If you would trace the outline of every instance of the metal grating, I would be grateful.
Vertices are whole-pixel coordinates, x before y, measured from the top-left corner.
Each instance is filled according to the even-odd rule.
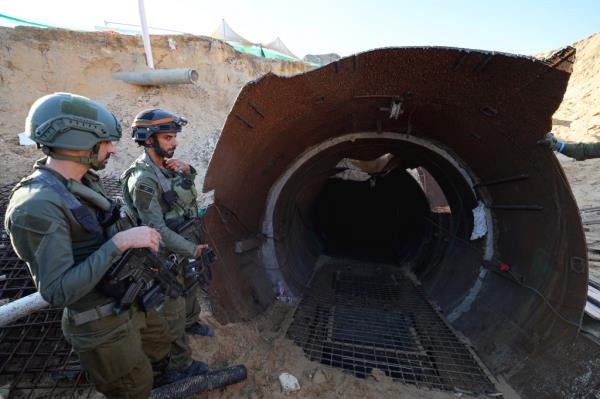
[[[355,265],[349,266],[334,262],[324,266],[315,274],[294,315],[294,319],[287,333],[290,338],[302,348],[309,359],[334,367],[342,368],[361,378],[376,374],[376,369],[397,381],[435,389],[483,394],[497,393],[490,375],[470,348],[457,335],[428,301],[421,288],[406,277],[397,268],[369,265]]]
[[[10,387],[10,398],[86,398],[99,396],[88,381],[81,370],[78,358],[62,334],[61,326],[62,308],[47,308],[20,319],[6,327],[0,328],[0,387]],[[36,288],[26,266],[13,251],[3,227],[4,216],[13,184],[0,187],[0,220],[3,224],[0,228],[0,301],[14,300],[35,292]],[[121,195],[120,187],[117,178],[104,178],[103,181],[109,197]]]
[[[55,308],[49,308],[30,315],[0,330],[0,386],[9,385],[11,393],[11,398],[71,398],[92,397],[96,393],[81,371],[78,358],[64,338],[62,333],[60,321],[63,309]]]

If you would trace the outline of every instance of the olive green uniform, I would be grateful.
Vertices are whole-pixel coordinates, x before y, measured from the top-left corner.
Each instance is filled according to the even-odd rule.
[[[600,158],[600,143],[575,143],[573,144],[565,144],[563,149],[562,149],[561,153],[567,156],[575,159],[579,161],[592,158]]]
[[[167,358],[170,347],[166,324],[155,310],[145,313],[134,308],[119,315],[110,314],[88,318],[82,322],[81,315],[89,315],[92,309],[106,309],[113,300],[99,291],[96,286],[110,266],[121,256],[121,252],[110,238],[117,232],[116,225],[108,227],[101,233],[90,233],[81,226],[58,193],[54,189],[37,179],[29,177],[22,180],[14,190],[6,211],[5,228],[9,232],[12,244],[19,257],[26,262],[36,285],[43,298],[54,306],[64,306],[62,325],[64,335],[78,354],[83,367],[98,390],[111,398],[148,398],[153,382],[151,362],[164,362]],[[98,217],[102,214],[93,195],[80,194],[82,185],[96,195],[106,196],[98,175],[90,170],[82,179],[81,184],[72,180],[67,181],[62,175],[45,166],[45,159],[37,162],[35,168],[49,171],[72,192],[79,201]],[[81,189],[74,189],[78,184]]]
[[[161,249],[159,255],[162,259],[166,259],[171,253],[176,254],[181,262],[194,257],[198,243],[187,240],[170,228],[198,215],[197,200],[197,194],[194,184],[195,171],[190,165],[190,173],[176,172],[161,167],[160,169],[178,198],[175,204],[171,206],[163,199],[161,187],[154,169],[150,166],[148,157],[144,152],[121,176],[124,199],[131,212],[140,224],[151,225],[161,233]],[[172,340],[171,355],[171,364],[176,368],[182,370],[192,363],[191,350],[185,331],[186,326],[195,323],[198,319],[200,308],[197,299],[198,290],[193,290],[184,298],[173,299],[167,298],[162,308],[162,312],[169,325]]]

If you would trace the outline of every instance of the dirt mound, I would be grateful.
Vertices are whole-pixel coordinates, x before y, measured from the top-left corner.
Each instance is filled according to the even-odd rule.
[[[28,109],[35,99],[49,93],[61,91],[72,92],[92,98],[106,105],[121,121],[124,128],[124,138],[118,146],[118,153],[110,163],[105,173],[117,176],[141,151],[129,138],[128,127],[135,115],[144,108],[162,107],[188,118],[189,124],[182,135],[176,156],[189,161],[198,169],[202,177],[226,116],[241,87],[248,82],[270,72],[286,76],[306,71],[311,67],[303,63],[264,59],[236,52],[231,46],[212,38],[193,36],[152,36],[152,47],[156,68],[190,67],[199,72],[198,84],[147,88],[133,86],[111,78],[113,72],[146,70],[145,57],[141,38],[102,32],[87,33],[62,30],[47,30],[31,28],[0,28],[0,153],[4,164],[0,179],[0,185],[12,182],[30,173],[32,162],[42,155],[34,146],[26,147],[18,145],[17,133],[22,132]]]
[[[600,141],[600,32],[573,44],[577,51],[574,67],[563,101],[553,118],[553,130],[562,138],[569,141]]]

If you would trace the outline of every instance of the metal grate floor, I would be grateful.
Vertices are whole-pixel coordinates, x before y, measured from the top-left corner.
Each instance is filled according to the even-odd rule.
[[[320,268],[313,278],[294,315],[294,319],[287,333],[290,338],[301,347],[310,359],[332,367],[342,368],[361,378],[365,378],[379,370],[395,380],[405,383],[442,390],[484,394],[498,393],[488,373],[472,351],[453,331],[443,318],[427,300],[421,288],[406,277],[396,268],[370,265],[357,265],[349,266],[334,262]]]
[[[8,326],[0,328],[0,387],[9,387],[11,392],[10,398],[78,398],[99,397],[81,370],[78,358],[62,334],[61,326],[62,308],[47,308],[20,319]],[[33,293],[36,289],[25,263],[21,261],[13,251],[9,240],[3,228],[4,216],[13,184],[0,187],[0,301],[14,300]],[[121,195],[118,180],[114,178],[104,178],[103,182],[109,196]]]

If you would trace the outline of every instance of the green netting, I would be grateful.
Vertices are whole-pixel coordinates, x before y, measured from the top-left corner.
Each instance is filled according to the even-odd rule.
[[[0,26],[11,27],[21,26],[25,26],[45,28],[50,28],[51,26],[43,24],[28,21],[13,17],[8,16],[6,15],[0,14]]]
[[[311,65],[316,66],[320,66],[320,64],[313,63],[304,61],[281,53],[268,49],[255,46],[250,47],[246,47],[237,45],[233,45],[234,49],[237,51],[253,55],[264,58],[279,59],[289,61],[300,62],[304,62]]]
[[[258,46],[246,47],[239,45],[233,45],[234,49],[240,52],[251,54],[258,57],[298,62],[304,62],[310,65],[318,67],[322,65],[311,62],[307,62],[273,50]],[[54,28],[54,26],[28,21],[2,14],[0,14],[0,26],[11,27],[22,26],[26,26],[42,28]],[[103,30],[102,27],[97,26],[95,30]],[[134,34],[140,34],[136,32],[131,32]],[[104,28],[107,29],[113,29],[111,28]]]

